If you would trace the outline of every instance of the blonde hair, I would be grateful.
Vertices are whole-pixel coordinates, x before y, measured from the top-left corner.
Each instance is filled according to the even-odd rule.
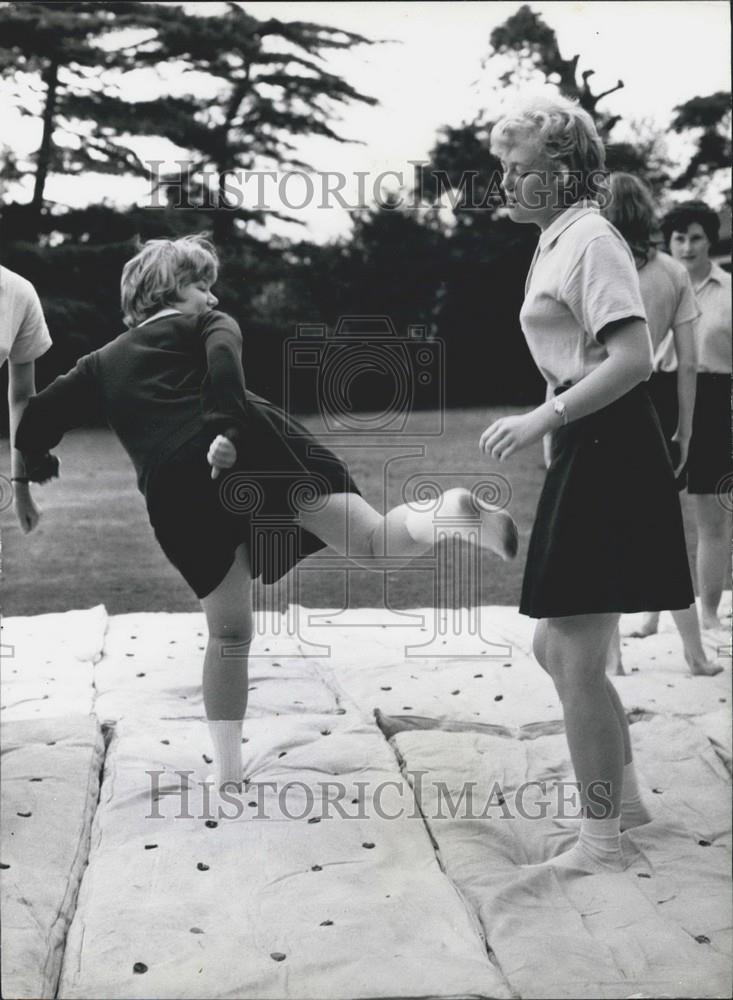
[[[578,103],[556,94],[540,93],[520,99],[496,122],[491,132],[491,151],[495,154],[521,138],[535,139],[540,152],[549,159],[563,165],[577,185],[577,200],[584,198],[597,198],[604,193],[605,165],[605,150],[592,118]]]
[[[637,257],[648,257],[651,243],[651,237],[655,227],[655,209],[651,193],[646,185],[633,175],[623,172],[615,172],[610,175],[609,182],[610,198],[602,213],[618,230],[629,244]]]
[[[212,243],[203,235],[191,235],[174,240],[159,239],[147,241],[135,256],[124,265],[121,278],[121,302],[125,324],[129,327],[135,326],[162,308],[173,306],[179,297],[179,290],[184,286],[197,281],[216,282],[219,262],[216,250]]]

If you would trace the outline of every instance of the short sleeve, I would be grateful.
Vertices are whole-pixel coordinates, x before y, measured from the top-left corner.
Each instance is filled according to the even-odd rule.
[[[646,314],[641,295],[637,273],[629,252],[613,234],[595,236],[587,245],[560,288],[558,297],[567,305],[577,322],[587,334],[598,340],[598,334],[607,324],[617,321],[636,318],[646,321]]]
[[[18,364],[34,361],[45,353],[53,344],[47,327],[40,300],[33,286],[28,283],[23,287],[23,297],[19,324],[8,354],[9,361]]]
[[[675,327],[687,322],[694,321],[700,317],[701,311],[695,297],[690,278],[687,272],[679,272],[677,285],[678,301],[677,307],[672,322],[672,326]]]

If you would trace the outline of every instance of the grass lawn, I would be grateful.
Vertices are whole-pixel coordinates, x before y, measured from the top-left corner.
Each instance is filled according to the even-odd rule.
[[[132,465],[114,435],[105,429],[70,432],[55,451],[62,463],[60,479],[33,491],[43,515],[40,525],[30,536],[22,536],[11,507],[2,511],[2,608],[4,615],[29,615],[105,604],[109,613],[200,610],[196,597],[160,551],[147,518],[144,501],[137,490]],[[398,437],[373,447],[332,445],[347,462],[366,499],[381,511],[402,501],[402,485],[417,474],[442,486],[471,484],[500,474],[512,492],[509,508],[520,526],[520,556],[509,565],[488,554],[481,554],[479,580],[471,585],[447,554],[448,579],[458,579],[448,603],[465,606],[473,603],[518,605],[527,542],[544,473],[539,443],[506,463],[491,462],[477,451],[480,434],[494,417],[515,410],[497,408],[447,411],[443,434],[400,446]],[[332,608],[366,606],[404,608],[432,605],[435,600],[436,573],[433,561],[422,567],[385,574],[348,567],[325,550],[302,563],[290,576],[291,599],[306,606]],[[4,439],[0,456],[2,475],[9,476],[8,441]],[[684,504],[689,539],[694,540],[689,503],[685,495]],[[260,607],[270,588],[256,589],[255,604]],[[426,427],[434,423],[429,414],[419,415]],[[303,420],[316,430],[317,418]],[[496,479],[504,497],[508,487]]]

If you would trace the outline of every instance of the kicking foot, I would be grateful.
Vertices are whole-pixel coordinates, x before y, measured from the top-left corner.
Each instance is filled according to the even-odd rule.
[[[479,543],[481,547],[489,549],[505,561],[513,560],[517,555],[519,544],[518,528],[515,521],[507,511],[490,504],[476,495],[462,488],[445,491],[441,511],[449,512],[455,506],[457,514],[462,514],[474,521],[480,519]]]
[[[588,853],[582,846],[576,844],[573,848],[539,864],[519,866],[526,871],[532,871],[550,868],[560,871],[565,871],[571,874],[586,875],[621,872],[628,866],[620,850],[615,854],[607,859],[601,860]]]

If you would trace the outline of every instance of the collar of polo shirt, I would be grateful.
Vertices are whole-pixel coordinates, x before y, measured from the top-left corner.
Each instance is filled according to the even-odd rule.
[[[579,219],[591,213],[597,213],[601,210],[596,202],[588,200],[584,200],[567,209],[557,216],[545,230],[541,232],[539,239],[539,248],[543,251],[556,241],[565,230]]]
[[[723,284],[728,275],[718,264],[711,260],[711,270],[705,278],[695,286],[695,290],[698,291],[704,287],[710,280],[715,281],[719,284]]]

